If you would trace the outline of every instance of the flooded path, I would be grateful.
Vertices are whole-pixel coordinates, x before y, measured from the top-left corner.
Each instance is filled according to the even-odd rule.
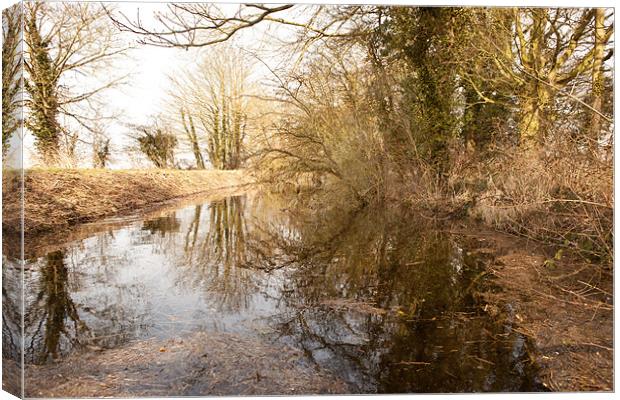
[[[367,209],[355,212],[321,208],[291,211],[282,200],[265,196],[237,196],[214,201],[200,201],[134,218],[94,224],[84,234],[64,244],[48,244],[37,254],[28,255],[24,273],[26,394],[56,396],[98,395],[115,396],[205,394],[369,393],[507,391],[542,391],[536,368],[529,355],[529,341],[513,328],[514,314],[510,309],[490,311],[478,293],[495,290],[485,276],[485,256],[468,250],[468,241],[426,225],[425,220],[390,209]],[[19,282],[19,266],[5,255],[3,299],[5,320],[3,359],[19,359],[17,321],[20,310],[11,309]],[[79,393],[69,388],[77,380],[92,379],[92,385]],[[55,383],[50,376],[63,376]]]

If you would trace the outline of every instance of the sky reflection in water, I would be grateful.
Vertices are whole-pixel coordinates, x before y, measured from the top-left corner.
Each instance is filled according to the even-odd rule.
[[[302,362],[332,371],[348,383],[352,392],[419,392],[530,391],[539,389],[535,368],[529,361],[526,339],[512,329],[510,309],[503,321],[493,321],[482,310],[476,292],[487,283],[480,277],[485,265],[469,253],[460,239],[427,227],[413,216],[386,209],[367,209],[354,213],[328,209],[287,212],[284,203],[272,198],[231,197],[222,200],[186,206],[117,227],[100,230],[26,262],[25,361],[39,364],[62,358],[76,349],[113,348],[133,340],[178,337],[196,332],[232,332],[302,349],[306,357]],[[5,258],[3,300],[12,300],[18,283],[16,265]],[[2,311],[9,322],[3,326],[5,346],[4,359],[16,356],[9,339],[16,337],[10,316],[17,314],[8,301]]]

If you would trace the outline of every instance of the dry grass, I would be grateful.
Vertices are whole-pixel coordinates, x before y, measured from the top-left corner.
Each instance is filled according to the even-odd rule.
[[[250,180],[243,171],[221,171],[141,170],[108,170],[32,169],[25,172],[24,184],[25,192],[24,217],[24,232],[29,235],[42,233],[80,223],[93,221],[103,217],[122,214],[194,194],[205,193],[248,184]],[[18,175],[5,172],[3,176],[3,231],[10,234],[20,232],[20,180]]]
[[[496,309],[509,308],[514,311],[518,330],[536,343],[536,363],[541,366],[541,379],[550,390],[561,391],[613,391],[613,298],[612,294],[613,238],[613,167],[611,159],[576,149],[569,143],[562,147],[556,146],[544,154],[524,154],[512,149],[495,149],[492,157],[481,158],[465,152],[454,154],[446,184],[439,188],[433,185],[418,184],[410,201],[435,218],[468,215],[497,230],[513,234],[508,237],[489,230],[483,245],[493,247],[494,261],[489,267],[494,282],[502,290],[485,293],[483,299]],[[479,235],[484,226],[467,228],[467,234]]]
[[[454,200],[459,198],[468,200],[470,207],[468,211],[470,215],[495,228],[545,243],[578,251],[589,260],[611,265],[613,253],[613,168],[611,160],[602,160],[589,154],[565,148],[555,148],[547,154],[524,154],[517,152],[500,152],[493,158],[484,162],[472,160],[456,166],[450,176],[454,190],[447,196]]]

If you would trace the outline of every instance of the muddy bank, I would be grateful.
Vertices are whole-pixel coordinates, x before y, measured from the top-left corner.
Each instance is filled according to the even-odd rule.
[[[487,304],[486,311],[493,316],[514,320],[520,333],[531,339],[535,346],[534,352],[535,361],[541,368],[541,381],[551,391],[613,391],[613,277],[611,272],[597,265],[587,264],[581,259],[567,255],[556,259],[554,250],[511,236],[479,228],[475,230],[458,229],[461,233],[477,231],[473,236],[479,245],[475,252],[488,258],[488,275],[499,289],[480,294]]]
[[[21,367],[19,363],[13,360],[6,358],[2,358],[2,390],[3,390],[17,397],[22,397],[21,372]]]
[[[118,215],[192,195],[243,186],[250,182],[249,176],[240,170],[232,171],[197,170],[193,171],[167,170],[96,170],[34,169],[25,171],[24,184],[25,191],[24,218],[24,232],[28,235],[35,235],[69,227],[80,223],[91,222],[103,217]],[[3,232],[9,235],[20,231],[20,176],[7,170],[3,175]]]
[[[177,396],[229,395],[285,395],[347,393],[346,385],[335,377],[304,365],[299,351],[231,334],[200,333],[176,339],[140,341],[117,349],[77,353],[59,363],[42,366],[29,366],[26,370],[26,397],[129,397],[168,396],[172,393]]]

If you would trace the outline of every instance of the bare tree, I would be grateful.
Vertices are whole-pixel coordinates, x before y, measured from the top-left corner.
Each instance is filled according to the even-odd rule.
[[[281,5],[247,4],[239,5],[233,12],[225,12],[220,6],[212,4],[169,4],[166,11],[154,13],[155,27],[145,25],[138,13],[133,20],[121,13],[117,15],[110,13],[110,17],[121,30],[134,33],[141,36],[140,43],[163,47],[180,47],[184,48],[203,47],[227,41],[243,30],[264,22],[278,23],[301,29],[305,34],[306,39],[313,40],[328,37],[340,37],[351,36],[362,24],[353,17],[362,17],[369,7],[359,6],[297,6],[290,4]],[[294,16],[294,10],[303,11]]]
[[[2,155],[5,156],[10,144],[10,140],[21,124],[21,86],[23,78],[22,63],[23,59],[21,41],[23,31],[22,27],[23,23],[22,8],[22,4],[17,4],[2,11],[3,29],[2,66]]]
[[[110,11],[110,18],[121,31],[133,33],[139,37],[138,43],[161,47],[194,48],[206,47],[229,41],[258,25],[277,25],[288,28],[291,34],[284,38],[274,38],[274,42],[280,42],[291,61],[291,68],[296,68],[307,54],[310,54],[317,44],[325,40],[359,40],[369,37],[377,27],[376,23],[381,20],[382,6],[356,5],[352,6],[294,5],[290,4],[278,5],[252,4],[229,5],[172,3],[164,11],[154,12],[152,23],[144,23],[139,12],[133,17]]]
[[[558,99],[564,96],[578,102],[603,119],[611,120],[599,111],[587,104],[569,84],[577,82],[580,77],[594,70],[600,70],[602,63],[613,55],[613,48],[602,54],[613,33],[613,23],[609,17],[597,13],[595,9],[567,9],[525,8],[512,10],[513,26],[513,45],[509,48],[497,44],[494,59],[495,66],[503,77],[513,82],[511,87],[519,89],[515,92],[519,99],[519,131],[521,146],[526,149],[539,148],[543,141],[544,125],[553,119],[552,111]]]
[[[364,49],[355,43],[348,46],[327,46],[315,55],[314,59],[305,66],[304,74],[280,75],[273,71],[280,85],[278,93],[272,100],[278,103],[278,111],[270,126],[263,130],[256,142],[256,148],[251,154],[253,163],[263,175],[263,179],[274,182],[295,182],[310,186],[320,186],[324,182],[335,181],[347,188],[356,199],[363,202],[380,190],[384,179],[382,160],[384,150],[383,133],[379,131],[379,124],[373,109],[370,74],[372,67],[365,60]]]
[[[81,141],[79,131],[95,132],[95,124],[101,117],[101,106],[97,104],[97,95],[121,82],[125,76],[110,77],[109,70],[103,82],[97,82],[93,78],[109,67],[114,60],[128,49],[120,40],[101,5],[86,3],[52,3],[34,2],[26,4],[25,42],[26,46],[25,69],[27,73],[26,86],[29,97],[25,104],[32,110],[27,125],[35,136],[37,147],[45,163],[53,164],[58,162],[62,146],[67,156],[73,157],[77,141]],[[83,76],[91,76],[86,82]],[[71,123],[75,125],[74,129],[69,128]]]
[[[191,115],[185,111],[183,107],[181,107],[180,114],[182,121],[187,137],[190,142],[192,149],[196,162],[196,168],[201,169],[205,169],[204,159],[203,159],[193,119]],[[187,123],[186,120],[186,114],[187,116]]]
[[[198,165],[200,164],[199,137],[206,141],[206,152],[213,167],[217,169],[235,169],[241,166],[243,159],[243,148],[247,130],[250,87],[249,77],[250,71],[247,58],[242,52],[226,45],[226,48],[213,48],[203,54],[197,68],[181,71],[172,80],[174,89],[170,93],[172,107],[183,110],[180,114],[182,125],[188,137]],[[193,123],[198,120],[199,125]]]

